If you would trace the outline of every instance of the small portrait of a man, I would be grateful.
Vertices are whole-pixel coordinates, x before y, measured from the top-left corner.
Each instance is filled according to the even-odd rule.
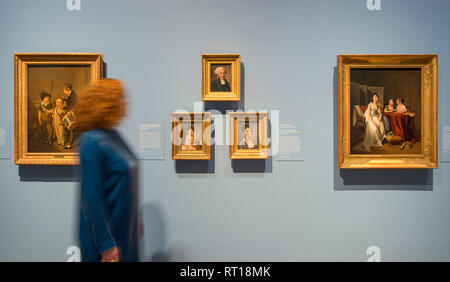
[[[187,131],[187,133],[185,137],[184,138],[183,144],[181,145],[181,149],[184,150],[202,150],[202,145],[201,138],[195,135],[199,135],[195,130],[194,126],[191,126]]]
[[[229,64],[224,64],[220,65],[216,64],[211,66],[212,73],[211,74],[211,92],[231,92],[231,86],[230,75],[229,73],[231,69],[231,65]]]

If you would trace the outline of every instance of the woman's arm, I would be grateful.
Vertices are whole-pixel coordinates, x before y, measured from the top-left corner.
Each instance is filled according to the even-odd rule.
[[[82,140],[80,153],[81,171],[81,208],[84,216],[93,233],[94,240],[99,252],[102,253],[116,246],[116,244],[112,236],[108,221],[106,217],[106,205],[103,187],[104,172],[103,168],[102,151],[99,145],[99,140],[97,138],[90,136],[85,136]]]

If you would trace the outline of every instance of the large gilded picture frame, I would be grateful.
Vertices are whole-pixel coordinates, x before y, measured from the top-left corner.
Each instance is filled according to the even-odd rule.
[[[211,112],[191,112],[189,113],[177,112],[172,113],[171,130],[171,155],[173,160],[211,160]]]
[[[241,58],[240,54],[203,54],[201,66],[202,72],[202,101],[240,101],[241,97]]]
[[[103,78],[103,55],[99,53],[15,53],[14,58],[14,160],[16,165],[74,165],[79,163],[75,147],[78,134],[76,127],[76,119],[72,110],[78,99],[76,93],[81,91],[89,82]]]
[[[337,55],[337,167],[343,169],[381,169],[385,168],[396,169],[430,169],[438,167],[438,103],[438,56],[433,54],[421,55]]]
[[[268,114],[267,112],[230,112],[228,121],[229,131],[229,159],[267,159],[269,156],[268,152],[269,150],[269,137]]]

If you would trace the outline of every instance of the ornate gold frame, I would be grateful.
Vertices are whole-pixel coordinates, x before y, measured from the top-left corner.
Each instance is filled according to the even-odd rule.
[[[78,154],[74,153],[32,153],[28,152],[28,123],[27,119],[28,113],[28,70],[29,66],[62,65],[72,65],[91,66],[91,80],[97,80],[103,77],[103,55],[100,53],[16,53],[14,56],[14,160],[16,165],[73,165],[78,164]]]
[[[211,112],[185,113],[174,112],[172,113],[171,132],[171,154],[173,160],[211,160]],[[181,150],[181,141],[180,133],[182,129],[177,126],[186,121],[185,120],[186,118],[189,123],[192,121],[195,123],[200,121],[202,124],[202,150]]]
[[[229,159],[267,159],[268,157],[269,142],[268,139],[269,134],[268,121],[268,112],[233,112],[229,114]],[[258,125],[258,149],[239,149],[238,144],[237,123],[239,118],[244,118],[247,117],[256,117]]]
[[[202,54],[202,99],[204,101],[240,101],[241,72],[241,67],[240,54]],[[232,74],[231,92],[211,92],[210,89],[211,80],[210,77],[211,68],[211,64],[227,64],[231,64]]]
[[[433,54],[431,55],[337,55],[337,110],[338,114],[337,119],[337,164],[338,168],[346,169],[411,168],[429,169],[438,167],[438,148],[437,139],[438,127],[437,123],[438,109],[437,105],[438,101],[438,80],[437,76],[438,60],[438,56]],[[350,70],[354,68],[421,68],[421,139],[422,147],[421,154],[400,154],[396,155],[370,154],[350,154],[350,147]]]

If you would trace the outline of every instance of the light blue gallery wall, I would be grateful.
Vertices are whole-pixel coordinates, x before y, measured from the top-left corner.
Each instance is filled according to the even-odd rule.
[[[450,163],[441,162],[434,171],[366,171],[346,172],[335,169],[336,118],[335,77],[336,55],[350,53],[390,53],[397,54],[434,53],[439,55],[439,119],[442,125],[450,123],[449,104],[450,63],[449,54],[450,2],[445,0],[381,0],[381,11],[368,11],[365,0],[316,0],[298,1],[232,0],[226,1],[204,0],[157,1],[81,0],[81,11],[68,11],[64,0],[8,0],[0,3],[0,118],[11,120],[10,140],[12,144],[13,94],[13,53],[18,52],[103,52],[107,76],[124,80],[127,84],[130,104],[129,115],[121,127],[130,143],[135,145],[136,127],[142,121],[165,121],[167,126],[171,111],[179,109],[194,110],[194,102],[201,98],[200,58],[202,53],[241,53],[243,65],[243,89],[245,110],[279,110],[281,122],[298,122],[303,128],[304,162],[279,162],[274,159],[267,161],[265,173],[243,173],[233,171],[226,146],[216,146],[212,173],[177,173],[167,141],[164,160],[141,161],[141,191],[146,228],[143,259],[258,261],[318,261],[367,260],[366,249],[373,245],[381,247],[381,260],[450,260]],[[77,185],[75,173],[69,168],[21,167],[14,165],[11,145],[10,159],[0,159],[0,260],[65,261],[67,247],[76,245]]]

